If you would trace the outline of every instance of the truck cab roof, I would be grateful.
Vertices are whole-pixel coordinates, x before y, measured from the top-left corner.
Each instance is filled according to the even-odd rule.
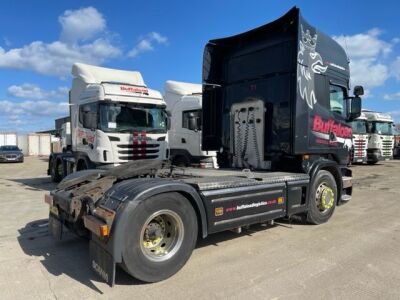
[[[366,115],[362,112],[358,118],[355,119],[357,120],[367,120],[367,119]]]
[[[71,92],[75,95],[80,94],[79,100],[84,102],[94,100],[105,100],[139,103],[143,103],[161,105],[166,105],[160,92],[147,87],[140,72],[135,71],[119,70],[100,67],[79,63],[75,63],[72,68],[72,74],[74,78],[73,84]],[[74,98],[76,102],[78,99]]]
[[[369,122],[370,121],[387,122],[392,123],[393,121],[392,117],[388,114],[379,112],[376,112],[368,110],[363,110],[362,112],[363,114]]]
[[[141,86],[146,86],[144,82],[143,78],[140,72],[135,71],[119,70],[101,67],[80,63],[75,63],[72,68],[72,74],[74,78],[80,78],[84,82],[88,84],[100,84],[106,82],[113,82],[123,84]]]
[[[179,102],[180,103],[179,107],[187,109],[200,109],[202,106],[202,85],[198,84],[168,80],[165,84],[165,93],[164,98],[170,111],[174,110]]]
[[[202,85],[198,84],[183,82],[168,80],[165,84],[165,92],[168,93],[172,93],[180,95],[186,95],[201,94],[202,92]]]

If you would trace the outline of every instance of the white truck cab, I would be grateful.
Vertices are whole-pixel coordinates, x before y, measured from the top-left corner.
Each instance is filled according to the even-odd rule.
[[[202,85],[190,83],[173,81],[170,80],[165,82],[165,93],[164,98],[167,104],[167,109],[170,114],[171,125],[168,133],[168,137],[170,149],[171,161],[173,165],[183,166],[196,165],[200,167],[217,167],[215,151],[201,151],[202,110]]]
[[[367,120],[368,143],[367,156],[367,162],[370,164],[374,164],[381,160],[388,160],[393,158],[394,135],[393,132],[393,120],[391,116],[387,114],[367,110],[363,110],[363,114],[366,116]]]
[[[70,110],[70,128],[71,134],[70,145],[64,146],[69,152],[62,155],[52,154],[49,161],[48,173],[52,175],[53,181],[58,181],[71,172],[94,168],[101,168],[106,169],[129,161],[143,159],[155,159],[166,160],[169,156],[168,139],[167,135],[168,117],[166,110],[166,104],[160,92],[148,88],[139,72],[111,69],[78,63],[72,66],[73,81],[69,96]]]
[[[352,127],[353,139],[352,137],[353,148],[352,163],[363,163],[367,162],[367,150],[368,142],[367,123],[367,119],[364,113],[361,113],[360,117],[351,122]]]

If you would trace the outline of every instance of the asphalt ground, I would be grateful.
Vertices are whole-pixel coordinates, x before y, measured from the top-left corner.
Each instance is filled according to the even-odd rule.
[[[46,173],[47,164],[46,159],[27,157],[24,164],[0,164],[0,299],[229,299],[400,299],[400,161],[391,161],[372,166],[365,165],[352,167],[354,176],[354,189],[353,198],[348,204],[338,207],[328,223],[317,226],[307,225],[300,223],[276,222],[274,226],[264,224],[252,226],[240,234],[225,232],[213,235],[199,242],[186,266],[172,278],[155,284],[144,284],[128,276],[121,270],[117,271],[116,285],[112,288],[101,282],[90,268],[87,242],[68,233],[65,240],[57,242],[49,235],[47,226],[48,206],[43,203],[44,194],[55,187]]]

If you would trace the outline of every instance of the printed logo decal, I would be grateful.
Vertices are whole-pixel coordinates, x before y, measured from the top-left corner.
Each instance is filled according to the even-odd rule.
[[[317,34],[312,37],[308,29],[304,32],[302,24],[301,27],[301,38],[299,42],[298,62],[297,79],[299,91],[301,98],[306,101],[307,105],[312,109],[317,102],[314,89],[314,73],[319,74],[325,73],[328,67],[324,65],[321,55],[315,51],[317,42]]]
[[[99,274],[99,276],[107,282],[109,277],[106,271],[102,269],[98,263],[93,260],[92,261],[92,267],[97,274]]]
[[[350,149],[352,146],[352,138],[353,136],[352,131],[352,127],[343,125],[337,122],[333,119],[329,119],[325,121],[319,115],[315,115],[312,124],[312,132],[316,137],[316,143],[321,144],[335,144],[339,143],[343,144],[343,147]]]
[[[148,89],[144,87],[127,86],[120,86],[120,90],[124,92],[135,93],[149,94],[148,93]]]
[[[325,121],[318,115],[315,115],[314,118],[312,128],[313,131],[323,133],[334,133],[337,137],[348,138],[352,138],[352,128],[349,126],[344,126],[339,123],[337,123],[332,119]]]
[[[274,205],[277,204],[279,205],[284,203],[284,199],[283,197],[279,197],[276,199],[266,200],[257,202],[253,202],[248,204],[242,204],[231,207],[227,207],[225,210],[225,212],[230,213],[242,210],[254,208],[258,208],[264,206]]]
[[[223,207],[219,207],[215,208],[215,216],[222,216],[224,211]]]

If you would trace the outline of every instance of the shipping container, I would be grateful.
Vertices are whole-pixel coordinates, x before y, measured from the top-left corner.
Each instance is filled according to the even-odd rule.
[[[28,142],[28,136],[26,135],[20,135],[20,133],[17,137],[17,144],[18,146],[22,151],[24,155],[25,156],[29,155]]]
[[[0,132],[0,146],[7,145],[17,145],[17,135],[16,133],[8,132]]]
[[[50,155],[51,151],[51,135],[49,134],[29,134],[28,137],[28,154],[34,156],[46,156]]]

